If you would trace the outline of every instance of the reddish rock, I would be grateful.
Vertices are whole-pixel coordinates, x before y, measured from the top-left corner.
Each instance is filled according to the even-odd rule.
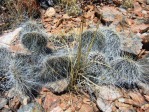
[[[119,107],[119,112],[135,112],[135,108],[134,110],[132,106],[132,108],[124,107]]]
[[[48,92],[46,96],[45,95],[45,100],[43,102],[43,106],[45,110],[50,110],[56,107],[60,104],[60,99],[55,95],[49,92]]]
[[[97,99],[97,105],[100,109],[101,110],[104,112],[112,112],[112,105],[111,101],[107,101],[102,99],[99,97]]]
[[[58,106],[56,107],[51,110],[47,111],[48,112],[64,112],[60,106]]]
[[[141,106],[142,105],[146,103],[144,97],[138,92],[129,92],[128,94],[132,99],[133,101],[134,99],[134,103],[135,102],[139,105]]]
[[[83,100],[83,104],[84,103],[89,105],[91,103],[90,99],[86,98],[84,98]]]
[[[132,109],[132,106],[128,104],[123,103],[118,101],[115,101],[115,103],[116,107],[121,108],[119,107],[129,108],[127,109]]]
[[[113,22],[115,20],[116,16],[122,16],[122,13],[119,11],[114,7],[104,6],[101,10],[102,16],[103,18],[102,19],[106,22]]]
[[[144,95],[145,99],[149,102],[149,95]]]
[[[87,104],[84,104],[80,107],[82,108],[78,111],[81,112],[94,112],[93,106],[92,108],[91,106]]]
[[[137,2],[135,2],[134,5],[134,12],[136,15],[140,15],[142,10],[142,9],[141,5]]]
[[[135,106],[139,106],[139,104],[131,99],[125,98],[121,98],[117,100],[120,101],[118,102],[124,103]]]
[[[121,97],[123,95],[121,91],[119,91],[121,90],[117,88],[112,86],[102,86],[98,88],[96,88],[97,93],[96,91],[96,96],[102,98],[102,99],[112,101],[116,99]]]
[[[131,26],[131,30],[135,33],[140,32],[138,33],[143,33],[147,31],[148,29],[149,31],[149,25],[147,24],[140,24],[138,25],[136,24]]]

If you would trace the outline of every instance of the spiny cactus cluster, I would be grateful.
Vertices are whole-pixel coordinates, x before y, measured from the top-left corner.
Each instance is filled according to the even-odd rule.
[[[100,28],[95,32],[96,31],[92,31],[93,34],[94,32],[94,36],[91,36],[91,31],[90,30],[83,33],[83,35],[85,34],[89,34],[85,36],[82,36],[82,43],[84,49],[88,49],[89,40],[97,40],[91,45],[93,46],[91,50],[89,51],[89,55],[87,55],[88,62],[88,66],[84,69],[85,74],[87,74],[88,79],[92,81],[97,84],[102,85],[104,84],[109,85],[113,85],[121,87],[125,87],[125,85],[129,86],[128,88],[134,85],[140,81],[147,83],[148,79],[149,73],[147,69],[149,67],[148,60],[149,59],[145,59],[147,60],[146,64],[145,62],[133,59],[133,56],[135,56],[130,54],[132,53],[124,53],[124,48],[122,48],[123,38],[118,34],[114,31],[109,28]],[[142,43],[140,41],[138,38],[138,42]],[[134,42],[135,43],[137,39],[137,37]]]
[[[62,52],[64,53],[61,56],[61,52],[56,51],[54,52],[50,49],[49,48],[50,52],[46,52],[47,48],[46,48],[48,41],[48,37],[46,33],[42,29],[39,25],[33,22],[27,22],[22,26],[22,30],[20,33],[19,38],[22,44],[29,52],[28,54],[14,53],[13,53],[8,50],[4,48],[0,48],[0,83],[0,91],[7,91],[11,89],[11,88],[16,92],[21,94],[22,95],[28,95],[31,97],[33,97],[32,91],[40,92],[38,90],[43,86],[47,85],[47,83],[54,82],[62,79],[67,78],[70,70],[70,62],[66,53]],[[61,90],[58,90],[54,92],[61,92]],[[67,52],[66,49],[65,52]],[[60,84],[59,87],[61,86]]]
[[[81,69],[76,73],[74,75],[81,71],[80,75],[83,73],[85,78],[91,81],[97,85],[113,85],[117,86],[124,87],[124,84],[133,85],[140,81],[147,84],[149,80],[148,76],[149,72],[148,69],[149,63],[148,65],[149,59],[147,58],[143,60],[134,60],[131,54],[127,55],[127,53],[123,55],[124,50],[122,47],[123,42],[123,38],[114,31],[109,28],[100,28],[96,30],[88,30],[82,33],[81,41],[82,45],[81,44],[82,50],[81,61],[79,61],[83,64],[79,64],[81,68],[75,67],[77,63],[78,52],[75,45],[74,50],[72,54],[70,48],[67,50],[63,48],[52,51],[51,48],[49,53],[46,52],[48,40],[48,35],[43,31],[42,27],[33,22],[27,22],[22,26],[22,30],[20,33],[19,38],[24,47],[31,53],[27,54],[12,53],[8,50],[4,48],[0,48],[0,58],[0,90],[2,91],[6,91],[12,88],[22,94],[32,96],[32,91],[38,91],[41,87],[45,86],[49,88],[54,92],[61,92],[66,89],[70,81],[73,69]],[[146,60],[147,62],[143,61]],[[73,39],[74,38],[72,34]]]

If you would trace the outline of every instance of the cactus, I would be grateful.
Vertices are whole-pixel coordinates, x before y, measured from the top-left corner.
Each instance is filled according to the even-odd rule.
[[[99,79],[103,79],[101,78],[104,77],[104,80],[101,82],[104,84],[109,84],[116,85],[122,87],[126,86],[123,84],[127,84],[129,88],[130,87],[136,83],[139,79],[139,78],[142,74],[141,72],[141,68],[138,62],[135,61],[131,59],[124,57],[120,57],[115,59],[110,62],[111,68],[112,69],[107,70],[105,73],[100,76],[99,75]]]
[[[48,80],[49,81],[51,82],[65,78],[67,78],[69,74],[70,70],[70,61],[69,57],[64,55],[62,56],[54,55],[56,56],[52,55],[53,56],[49,55],[47,56],[46,56],[42,63],[42,65],[41,65],[43,68],[41,72],[41,76],[44,81]]]
[[[41,67],[41,73],[40,71],[39,76],[40,82],[42,82],[44,86],[48,87],[51,91],[55,92],[59,92],[57,93],[64,91],[62,88],[64,87],[65,89],[64,85],[66,86],[67,85],[68,87],[69,80],[68,80],[70,73],[70,69],[71,65],[69,57],[66,55],[58,55],[54,54],[56,55],[47,55],[43,60],[42,64],[40,65]],[[65,85],[60,84],[59,86],[59,83],[61,83],[64,82],[64,84]],[[63,80],[65,81],[62,81]]]
[[[37,22],[31,20],[26,22],[22,25],[22,31],[20,33],[20,38],[22,34],[23,35],[28,32],[34,32],[34,31],[38,32],[42,32],[43,30],[42,26],[39,24],[37,24]]]
[[[32,61],[29,63],[30,58],[26,57],[28,56],[24,57],[23,56],[19,58],[13,58],[15,59],[11,60],[8,72],[7,71],[6,76],[11,76],[11,79],[13,83],[13,87],[15,91],[16,92],[20,93],[22,95],[27,95],[31,97],[33,97],[32,91],[38,91],[37,86],[40,87],[40,82],[37,82],[36,79],[38,73],[36,72],[36,68],[35,64],[30,64]]]
[[[140,66],[142,75],[140,75],[139,80],[140,81],[143,83],[148,84],[149,84],[149,68],[148,70],[149,66],[149,60],[148,56],[143,59],[138,60],[139,66]]]
[[[119,35],[114,31],[108,28],[100,28],[99,31],[102,32],[103,36],[104,34],[105,40],[105,47],[103,48],[103,52],[109,60],[113,60],[115,57],[120,56],[121,50],[121,39]]]
[[[35,53],[44,53],[45,51],[45,50],[47,43],[47,36],[45,34],[36,32],[30,32],[25,34],[21,37],[21,41],[25,48],[26,48],[32,52]]]
[[[11,53],[5,48],[0,48],[0,91],[5,91],[9,90],[12,86],[12,81],[10,80],[10,76],[9,75],[7,76],[6,74],[8,70],[8,67],[10,63],[8,62],[10,61],[12,57],[11,58]]]
[[[98,81],[97,77],[101,75],[103,70],[105,67],[104,67],[106,63],[105,60],[104,54],[101,53],[97,51],[91,51],[88,56],[87,61],[88,59],[87,64],[87,65],[84,70],[85,71],[85,75],[86,73],[88,78],[89,76],[89,79],[95,83],[98,83]]]
[[[105,38],[103,34],[99,31],[95,32],[97,31],[91,30],[87,30],[89,31],[85,31],[82,35],[82,46],[83,50],[87,51],[91,45],[91,50],[93,51],[98,50],[96,51],[101,51],[103,48],[105,44]]]
[[[7,91],[13,87],[13,82],[12,78],[10,74],[5,74],[8,72],[4,71],[1,70],[0,73],[0,91]]]

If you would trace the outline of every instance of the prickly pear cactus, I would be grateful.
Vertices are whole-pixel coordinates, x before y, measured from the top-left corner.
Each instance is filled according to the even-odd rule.
[[[82,33],[81,42],[82,40],[82,46],[81,44],[82,49],[81,53],[82,54],[77,54],[81,52],[77,52],[79,47],[80,47],[77,41],[77,47],[72,48],[68,45],[64,45],[65,42],[58,41],[58,44],[61,44],[62,48],[54,49],[54,51],[45,54],[47,47],[46,49],[48,43],[49,37],[39,25],[33,22],[27,22],[22,26],[22,30],[20,33],[19,38],[24,47],[30,51],[30,54],[25,54],[23,55],[19,54],[11,53],[7,50],[2,48],[0,50],[0,90],[3,91],[13,88],[21,94],[32,96],[32,91],[36,90],[37,92],[42,87],[46,87],[53,91],[58,93],[62,92],[66,89],[70,82],[71,77],[70,73],[72,69],[76,69],[75,65],[77,62],[78,55],[80,56],[80,67],[78,72],[82,72],[80,73],[84,75],[87,83],[89,79],[89,81],[98,85],[113,85],[122,87],[126,84],[131,85],[136,83],[140,81],[144,83],[148,83],[149,79],[148,78],[149,72],[148,70],[149,64],[142,60],[134,60],[131,54],[128,56],[127,54],[123,55],[123,51],[130,52],[127,50],[125,50],[124,44],[128,43],[128,41],[125,41],[124,38],[115,31],[111,30],[110,28],[106,28],[102,27],[96,30],[91,29],[86,31]],[[139,40],[135,37],[133,37],[131,42],[133,43],[132,45],[138,44],[141,45],[141,41],[136,41]],[[55,42],[51,39],[54,46],[57,42]],[[49,38],[54,38],[56,36],[52,36]],[[148,58],[144,59],[149,62]],[[72,38],[76,38],[73,36],[72,34]],[[79,77],[81,81],[82,78]]]
[[[30,51],[36,53],[43,53],[46,47],[47,43],[47,36],[45,34],[36,32],[30,32],[25,34],[21,37],[21,41],[25,48],[26,48]]]
[[[92,52],[93,51],[98,50],[96,51],[100,51],[104,48],[105,42],[105,38],[103,34],[99,31],[95,32],[97,31],[92,30],[89,30],[85,31],[82,35],[82,48],[85,52],[86,51],[91,47]]]

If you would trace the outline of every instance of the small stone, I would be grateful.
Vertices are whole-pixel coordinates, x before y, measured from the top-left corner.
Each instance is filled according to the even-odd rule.
[[[7,99],[3,98],[0,98],[0,109],[2,109],[7,103]]]
[[[43,102],[43,108],[46,110],[52,109],[59,105],[60,101],[60,99],[55,95],[50,92],[48,92],[46,96],[44,101]]]
[[[136,106],[139,106],[136,102],[131,99],[125,98],[121,98],[117,100],[119,101],[119,102],[128,104]]]
[[[23,105],[27,105],[29,103],[30,99],[29,97],[25,97],[23,100]]]
[[[135,24],[131,26],[131,30],[135,33],[139,33],[137,32],[142,33],[147,32],[148,29],[149,31],[149,25],[145,24],[142,24],[136,25]]]
[[[147,12],[148,11],[143,10],[142,9],[142,14],[145,14],[146,16]]]
[[[50,112],[63,112],[62,108],[59,106],[56,107],[49,111]]]
[[[112,86],[106,87],[108,86],[102,86],[98,88],[97,87],[95,91],[99,91],[96,93],[96,97],[100,97],[105,100],[109,100],[112,101],[122,96],[123,95],[121,91],[119,89]]]
[[[124,103],[125,101],[125,99],[123,98],[119,98],[118,101]]]
[[[102,19],[106,22],[113,22],[117,16],[122,17],[122,13],[119,11],[114,7],[104,6],[101,10],[103,19],[102,17]]]
[[[55,9],[52,7],[51,7],[47,9],[45,13],[45,17],[51,17],[55,15],[56,13]]]
[[[133,101],[134,99],[134,103],[135,101],[138,105],[142,105],[146,103],[145,100],[141,94],[137,92],[130,92],[128,93],[129,95],[132,99]]]
[[[120,112],[136,112],[134,108],[133,110],[133,106],[132,108],[123,107],[119,107]]]
[[[64,14],[63,17],[65,19],[69,19],[71,17],[67,14]]]
[[[134,13],[136,13],[141,12],[142,8],[140,4],[137,2],[136,2],[132,5],[134,5]]]
[[[13,42],[15,41],[19,34],[19,33],[22,29],[22,27],[20,27],[18,28],[13,31],[9,33],[7,33],[1,36],[0,39],[0,47],[9,47],[12,43]]]
[[[89,105],[91,102],[88,98],[84,98],[83,100],[83,104],[84,103]]]
[[[80,107],[82,108],[78,111],[81,112],[94,112],[94,111],[93,107],[87,104],[84,104]]]
[[[106,101],[102,99],[99,97],[97,99],[97,106],[104,112],[112,112],[112,106],[110,101]]]
[[[149,102],[149,95],[144,95],[145,99]]]
[[[54,92],[58,93],[62,92],[67,88],[69,83],[68,79],[61,79],[63,80],[54,81],[56,82],[51,82],[46,84],[45,87],[50,88],[48,89],[52,90],[52,92]]]
[[[117,107],[118,107],[121,108],[119,107],[131,108],[132,106],[118,101],[115,101],[116,108]]]

